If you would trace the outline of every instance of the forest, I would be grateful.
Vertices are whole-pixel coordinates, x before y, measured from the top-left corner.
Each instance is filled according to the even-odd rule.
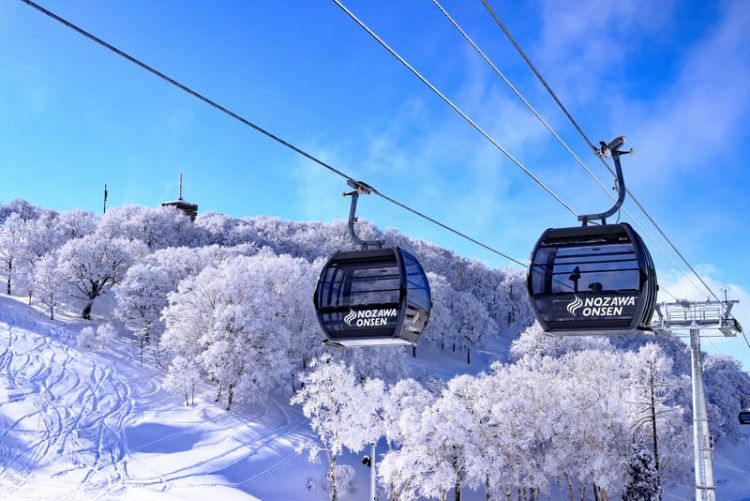
[[[79,333],[79,346],[106,346],[107,340],[123,334],[136,348],[141,362],[165,370],[164,386],[182,398],[187,406],[195,405],[195,384],[211,383],[216,404],[230,411],[243,403],[262,401],[281,391],[303,411],[318,439],[298,447],[314,461],[326,461],[332,499],[345,499],[354,471],[336,461],[344,451],[359,452],[378,442],[385,452],[378,459],[379,483],[389,499],[460,499],[464,489],[485,493],[487,499],[539,499],[553,491],[570,499],[653,499],[666,486],[690,482],[692,464],[689,349],[680,339],[653,336],[556,338],[545,335],[535,322],[527,301],[524,270],[491,268],[432,244],[362,222],[359,233],[414,252],[428,273],[434,303],[429,324],[417,347],[326,348],[312,302],[312,292],[325,259],[337,250],[352,248],[345,223],[294,222],[268,217],[235,218],[216,213],[201,214],[194,222],[176,209],[127,206],[109,209],[101,216],[79,210],[56,212],[17,199],[0,206],[0,276],[3,294],[22,297],[54,318],[62,312],[93,321]],[[748,440],[736,421],[741,396],[750,394],[750,377],[731,356],[705,356],[705,375],[711,432],[716,443]],[[439,366],[444,360],[459,360],[464,370],[435,371],[418,362],[426,356]]]

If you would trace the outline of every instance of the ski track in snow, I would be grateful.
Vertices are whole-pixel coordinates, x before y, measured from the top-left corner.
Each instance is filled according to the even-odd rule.
[[[180,400],[160,390],[161,371],[150,367],[136,367],[133,350],[117,341],[108,346],[106,355],[75,346],[76,328],[58,327],[40,317],[36,326],[28,317],[37,312],[29,309],[20,323],[12,316],[9,324],[0,323],[0,492],[9,497],[59,499],[108,499],[121,497],[131,486],[156,492],[168,491],[171,487],[228,486],[247,491],[254,482],[277,470],[297,455],[293,449],[296,441],[310,438],[305,418],[295,410],[272,399],[238,412],[225,412],[215,405],[202,405],[195,409],[186,409]],[[175,451],[184,455],[177,461],[158,462],[150,452],[196,434],[195,427],[180,428],[129,447],[128,431],[139,425],[163,425],[158,419],[143,423],[152,416],[168,416],[171,412],[199,414],[196,420],[207,428],[198,431],[200,439],[183,450]],[[45,485],[53,489],[46,498],[43,494]],[[205,385],[200,393],[208,397],[210,389]]]
[[[111,368],[97,361],[97,357],[79,357],[76,350],[57,339],[10,326],[6,329],[7,339],[0,355],[0,378],[4,378],[9,394],[14,396],[1,404],[27,403],[34,411],[25,413],[13,421],[2,432],[3,444],[11,434],[21,446],[15,448],[3,446],[0,450],[0,485],[9,495],[28,485],[32,472],[43,469],[64,481],[70,478],[73,485],[78,485],[78,490],[110,492],[125,480],[122,463],[124,458],[122,444],[123,424],[133,413],[131,385]],[[55,466],[61,456],[69,458],[71,467],[56,471]],[[80,374],[88,373],[88,379],[82,381]]]

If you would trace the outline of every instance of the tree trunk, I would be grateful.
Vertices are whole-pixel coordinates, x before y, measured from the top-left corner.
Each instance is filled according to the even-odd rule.
[[[444,350],[445,348],[445,344],[443,339],[441,339],[441,350]]]
[[[412,348],[412,357],[415,358],[416,358],[416,345],[413,345]]]
[[[229,384],[228,387],[228,394],[226,410],[230,410],[233,399],[234,384]]]
[[[456,350],[456,344],[457,343],[453,342],[452,349],[453,352],[457,351]]]
[[[461,501],[461,477],[456,449],[454,445],[453,452],[453,459],[452,464],[453,468],[456,478],[454,488],[454,501]]]
[[[581,501],[585,501],[586,495],[586,485],[585,483],[581,483],[580,496]]]
[[[222,392],[222,384],[220,383],[218,383],[218,387],[217,394],[215,398],[215,402],[219,402],[221,400]]]
[[[568,489],[569,497],[569,501],[575,501],[574,496],[574,488],[569,475],[567,474],[569,473],[564,473],[564,477],[566,481]]]
[[[91,320],[91,312],[93,304],[93,300],[88,300],[88,301],[84,307],[81,315],[83,319],[87,320]]]
[[[659,457],[658,448],[657,425],[656,420],[655,397],[654,385],[655,385],[653,372],[650,378],[650,397],[651,403],[650,407],[651,415],[652,433],[653,441],[654,457],[655,469],[657,473],[657,479],[660,485],[660,478]]]
[[[594,481],[593,485],[594,501],[601,501],[600,496],[599,489],[596,483]]]
[[[329,472],[328,474],[331,485],[331,501],[337,501],[337,497],[336,474],[336,457],[332,456],[330,461]]]
[[[28,305],[31,305],[32,303],[32,292],[30,291],[28,295]]]
[[[490,487],[490,480],[489,475],[485,475],[485,489],[486,493],[485,498],[486,501],[490,501],[491,500]]]
[[[195,405],[195,381],[193,378],[192,383],[192,387],[191,402],[191,406],[194,407]]]
[[[470,348],[467,348],[466,351],[467,356],[466,360],[469,365],[471,364],[471,361]]]
[[[54,306],[50,306],[50,319],[53,320],[54,320]]]
[[[6,288],[7,295],[11,296],[11,285],[12,265],[12,259],[8,264],[8,272]]]

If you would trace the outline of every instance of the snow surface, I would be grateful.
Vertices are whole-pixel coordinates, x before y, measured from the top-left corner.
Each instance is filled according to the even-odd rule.
[[[217,500],[313,500],[329,498],[322,485],[326,464],[315,464],[295,451],[300,440],[316,440],[301,412],[288,404],[288,396],[278,394],[261,405],[238,406],[229,413],[213,403],[208,386],[199,388],[195,407],[186,407],[181,399],[160,389],[165,373],[159,368],[138,364],[137,349],[121,339],[114,340],[102,351],[79,347],[75,341],[81,328],[92,323],[66,317],[52,322],[45,315],[15,299],[0,296],[0,494],[7,499],[47,499],[206,500],[209,494]],[[750,452],[747,445],[724,446],[717,451],[716,470],[719,500],[750,500]],[[485,366],[481,362],[466,366],[460,351],[447,363],[436,364],[435,348],[421,348],[414,365],[433,375],[446,376]],[[357,473],[357,490],[342,499],[366,499],[368,470],[359,463],[359,457],[348,453],[339,462],[352,465]],[[693,496],[688,485],[666,492],[665,500],[689,499]],[[464,500],[484,499],[479,493],[465,492]],[[498,353],[477,353],[477,358],[496,358]],[[552,492],[549,497],[556,499],[560,493]]]
[[[196,398],[196,408],[185,407],[181,400],[159,388],[165,374],[160,369],[137,364],[137,350],[117,340],[100,353],[76,346],[75,339],[84,322],[76,320],[51,321],[33,309],[13,299],[0,296],[0,494],[15,499],[153,499],[206,500],[207,493],[220,500],[285,499],[326,499],[321,485],[326,465],[310,463],[305,455],[298,455],[294,449],[299,439],[314,439],[303,415],[287,403],[288,397],[279,396],[259,405],[247,406],[228,412],[213,404],[206,386]],[[307,479],[313,479],[314,491],[306,488]]]

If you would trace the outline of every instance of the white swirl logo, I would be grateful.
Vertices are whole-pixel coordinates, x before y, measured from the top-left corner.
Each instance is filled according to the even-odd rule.
[[[577,311],[583,306],[583,302],[582,299],[577,296],[575,296],[575,300],[568,304],[567,309],[567,310],[571,315],[575,316]]]
[[[356,317],[357,316],[353,309],[350,309],[350,312],[345,316],[343,320],[349,326],[351,326],[353,321]]]

